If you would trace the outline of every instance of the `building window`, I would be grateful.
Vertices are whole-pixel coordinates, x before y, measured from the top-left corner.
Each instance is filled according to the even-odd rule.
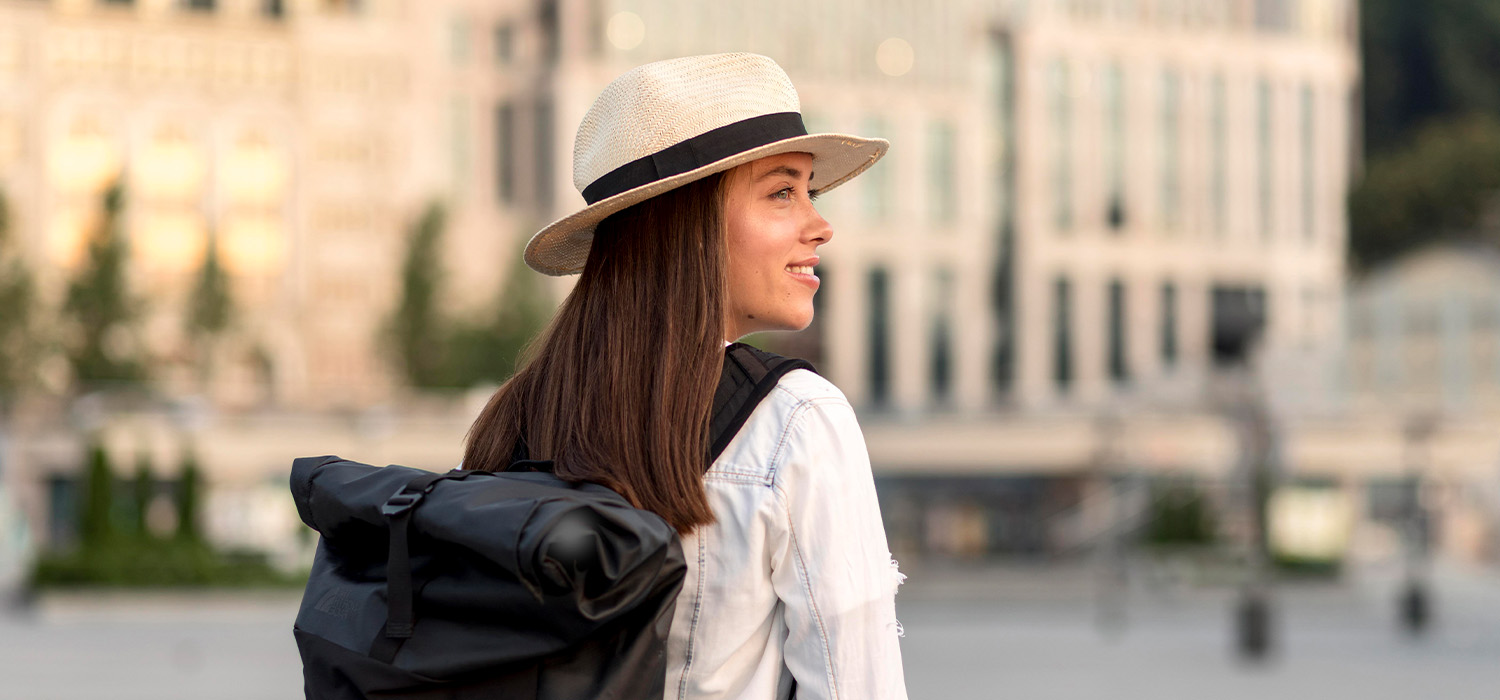
[[[538,15],[538,27],[541,38],[541,47],[540,56],[547,65],[555,65],[559,60],[561,53],[561,32],[559,10],[557,0],[544,0],[539,4]]]
[[[951,223],[957,216],[958,208],[954,153],[955,143],[955,130],[952,124],[944,121],[932,123],[929,134],[930,191],[929,203],[933,220],[940,223]]]
[[[866,218],[872,221],[883,221],[890,215],[890,174],[893,170],[892,163],[883,163],[882,167],[872,168],[865,172],[862,177],[864,181],[863,194],[864,211]],[[886,122],[882,119],[875,116],[865,120],[864,132],[870,137],[888,138]],[[890,153],[884,159],[890,159]]]
[[[513,106],[509,103],[503,103],[497,107],[495,114],[496,183],[499,200],[506,204],[513,204],[515,200],[515,174],[516,168],[515,155],[515,118]]]
[[[1160,336],[1162,364],[1169,369],[1175,367],[1178,357],[1178,348],[1177,319],[1178,315],[1177,302],[1177,291],[1174,283],[1168,281],[1161,286],[1161,318]]]
[[[534,107],[534,125],[535,138],[533,146],[534,152],[535,190],[535,203],[539,211],[547,212],[553,205],[554,156],[553,149],[553,104],[550,96],[540,96]]]
[[[1228,224],[1227,213],[1227,202],[1228,194],[1227,171],[1228,150],[1227,143],[1227,100],[1225,78],[1221,75],[1215,75],[1212,80],[1210,99],[1211,176],[1210,189],[1212,219],[1215,232],[1221,237],[1227,233]]]
[[[873,406],[882,407],[888,404],[890,397],[889,317],[888,275],[885,269],[877,267],[870,270],[867,281],[867,292],[869,304],[868,333],[868,377],[869,401]]]
[[[495,61],[502,65],[510,64],[514,59],[514,27],[509,23],[504,23],[497,26],[493,33],[493,52]]]
[[[1263,239],[1268,240],[1272,237],[1275,224],[1273,194],[1274,180],[1273,153],[1274,155],[1272,87],[1268,80],[1260,79],[1257,91],[1258,181],[1259,219]]]
[[[1112,280],[1108,287],[1108,367],[1110,379],[1118,383],[1128,379],[1128,364],[1126,356],[1126,300],[1124,283],[1119,280]]]
[[[1302,171],[1302,225],[1305,240],[1311,241],[1315,238],[1317,181],[1316,176],[1316,129],[1315,96],[1311,86],[1304,85],[1301,92],[1301,149]]]
[[[930,357],[929,375],[932,397],[935,404],[946,404],[952,399],[952,368],[953,364],[951,335],[954,294],[954,280],[952,270],[940,269],[934,274],[931,318]]]
[[[1060,277],[1055,280],[1053,306],[1053,344],[1054,348],[1053,369],[1054,382],[1059,392],[1065,392],[1071,386],[1073,375],[1071,338],[1071,286],[1068,278]]]
[[[1106,220],[1110,229],[1117,231],[1123,229],[1126,222],[1124,163],[1124,152],[1126,116],[1123,70],[1118,63],[1111,63],[1104,72],[1105,125],[1103,155],[1105,160],[1106,198]]]
[[[1232,365],[1245,363],[1266,329],[1268,312],[1264,289],[1257,287],[1240,287],[1215,285],[1210,289],[1211,299],[1211,346],[1215,365]]]
[[[449,21],[449,37],[450,59],[455,66],[463,66],[469,61],[470,53],[469,26],[467,19],[462,16],[452,16]]]
[[[998,398],[1005,397],[1011,390],[1013,382],[1016,327],[1013,316],[1014,260],[1014,212],[1012,207],[1014,175],[1014,133],[1013,64],[1008,36],[1001,34],[992,36],[990,44],[995,107],[993,128],[998,152],[992,154],[996,177],[990,192],[998,224],[997,237],[989,295],[990,309],[994,332],[989,361],[992,396]]]
[[[1254,0],[1255,25],[1258,29],[1271,32],[1288,31],[1291,27],[1292,16],[1290,5],[1293,0]]]
[[[1060,58],[1051,63],[1048,73],[1049,108],[1053,131],[1053,163],[1052,182],[1054,213],[1054,226],[1059,231],[1069,231],[1073,226],[1072,196],[1071,141],[1072,137],[1071,128],[1072,123],[1069,84],[1069,72],[1067,64]]]
[[[285,15],[285,4],[284,0],[262,0],[260,4],[261,12],[262,16],[277,19],[282,19]]]
[[[1161,96],[1161,179],[1162,223],[1167,230],[1175,230],[1180,224],[1180,161],[1179,150],[1180,126],[1180,79],[1175,71],[1168,69],[1162,73]]]
[[[216,9],[216,4],[215,0],[180,0],[179,7],[187,10],[211,12]]]

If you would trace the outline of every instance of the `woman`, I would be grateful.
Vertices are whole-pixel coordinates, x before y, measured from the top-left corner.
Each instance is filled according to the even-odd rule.
[[[515,458],[552,459],[559,477],[605,484],[667,520],[681,533],[689,568],[669,634],[667,698],[905,698],[893,597],[901,576],[889,556],[864,443],[851,407],[839,390],[813,372],[787,373],[705,475],[703,467],[710,409],[728,341],[759,330],[802,330],[812,319],[819,248],[834,235],[811,199],[870,167],[889,147],[883,140],[805,133],[794,86],[773,60],[750,54],[724,54],[662,61],[633,69],[608,86],[586,115],[575,142],[575,182],[589,206],[538,232],[526,249],[526,263],[546,275],[582,274],[517,374],[496,393],[469,431],[465,467],[503,471]]]

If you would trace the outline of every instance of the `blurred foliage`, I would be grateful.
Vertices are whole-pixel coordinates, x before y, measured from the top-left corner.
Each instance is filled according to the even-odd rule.
[[[1161,546],[1202,545],[1214,543],[1216,536],[1216,524],[1208,507],[1207,499],[1200,489],[1190,482],[1175,481],[1171,483],[1153,485],[1144,542],[1149,545]]]
[[[1490,0],[1365,0],[1361,5],[1361,46],[1364,65],[1364,123],[1366,172],[1350,196],[1350,243],[1353,265],[1365,269],[1435,240],[1475,239],[1484,234],[1478,230],[1487,206],[1494,206],[1500,186],[1500,4]]]
[[[1394,257],[1411,248],[1438,240],[1487,240],[1500,246],[1500,231],[1483,231],[1481,224],[1486,216],[1500,214],[1500,119],[1486,115],[1429,125],[1409,146],[1370,159],[1363,180],[1350,195],[1351,246],[1356,264],[1365,268]]]
[[[89,450],[84,509],[80,513],[81,542],[73,551],[44,553],[36,560],[31,583],[37,587],[96,586],[296,586],[305,583],[306,575],[285,575],[270,565],[263,554],[252,552],[221,552],[203,540],[196,523],[201,479],[194,458],[186,457],[178,484],[178,530],[175,537],[157,538],[146,528],[146,516],[154,490],[149,458],[143,455],[137,463],[135,477],[129,483],[127,503],[115,503],[116,483],[108,454],[96,439]]]
[[[547,323],[553,311],[542,288],[537,274],[525,265],[523,256],[518,252],[515,256],[490,318],[487,322],[473,323],[457,322],[447,335],[449,357],[445,386],[470,386],[482,382],[501,382],[510,377],[525,347]]]
[[[85,503],[80,515],[80,533],[84,546],[111,541],[116,535],[112,508],[114,480],[108,454],[103,445],[96,439],[88,446],[84,491]]]
[[[386,328],[398,364],[409,385],[424,388],[462,388],[481,383],[503,381],[512,374],[522,350],[546,323],[553,310],[536,275],[527,268],[521,255],[517,253],[489,317],[475,321],[445,318],[436,306],[442,292],[441,250],[445,217],[441,206],[430,205],[412,232],[402,270],[401,299]]]
[[[40,345],[37,341],[33,325],[36,294],[34,279],[22,256],[12,241],[9,204],[3,192],[0,192],[0,415],[17,394],[32,383]]]
[[[1409,146],[1420,128],[1432,122],[1476,114],[1500,115],[1500,4],[1492,0],[1364,0],[1360,4],[1364,92],[1365,148],[1372,156]]]
[[[128,290],[126,271],[128,244],[122,231],[125,200],[124,187],[117,181],[108,188],[103,197],[103,217],[89,239],[87,259],[68,288],[63,309],[72,327],[68,353],[76,381],[86,390],[103,383],[144,379],[146,372],[140,357],[140,343],[134,325],[140,314],[140,304]]]
[[[179,472],[176,507],[178,519],[177,524],[177,540],[189,542],[201,542],[200,513],[201,490],[202,475],[195,455],[191,450],[185,453]]]
[[[150,506],[153,499],[155,484],[151,471],[151,467],[149,457],[145,452],[138,457],[135,476],[131,483],[130,503],[131,531],[134,535],[145,536],[150,534],[148,520]]]
[[[231,319],[232,305],[227,276],[221,262],[217,235],[210,233],[204,257],[196,283],[187,320],[189,333],[196,337],[216,335],[226,329]]]
[[[401,274],[401,295],[399,304],[388,324],[387,334],[394,343],[395,354],[406,380],[413,385],[425,387],[440,386],[444,359],[440,331],[441,321],[436,304],[443,272],[440,263],[441,244],[447,215],[441,205],[434,203],[429,205],[411,232]]]
[[[250,552],[220,552],[201,541],[163,540],[135,537],[120,537],[107,544],[85,546],[73,552],[44,554],[36,561],[31,584],[38,588],[78,586],[175,587],[227,586],[232,587],[268,586],[299,586],[306,583],[306,575],[284,574],[269,565],[263,555]]]

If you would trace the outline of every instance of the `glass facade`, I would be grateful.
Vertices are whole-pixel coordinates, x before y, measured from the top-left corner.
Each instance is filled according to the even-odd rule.
[[[1124,79],[1122,67],[1117,63],[1111,63],[1105,69],[1103,77],[1103,92],[1105,119],[1103,154],[1104,161],[1106,221],[1110,229],[1117,231],[1125,227],[1127,215],[1126,210],[1124,162],[1126,115],[1124,100]]]
[[[1110,282],[1108,290],[1108,370],[1110,378],[1117,383],[1126,381],[1129,376],[1127,356],[1126,320],[1127,308],[1126,290],[1122,281],[1117,279]]]
[[[1179,353],[1177,327],[1177,292],[1175,284],[1171,282],[1166,282],[1161,286],[1160,343],[1162,365],[1167,368],[1171,368],[1176,365]]]
[[[1274,177],[1273,91],[1270,82],[1262,78],[1257,84],[1257,143],[1259,222],[1263,239],[1269,240],[1273,235],[1275,224],[1273,195]]]
[[[1227,207],[1228,201],[1227,162],[1228,158],[1227,133],[1227,92],[1225,80],[1222,75],[1215,75],[1212,79],[1210,90],[1210,156],[1211,160],[1210,189],[1210,203],[1212,226],[1216,234],[1221,237],[1227,233],[1228,225]]]
[[[876,267],[869,271],[867,280],[868,316],[867,326],[868,374],[868,391],[869,403],[877,408],[889,404],[891,371],[889,319],[890,314],[888,273],[884,268]]]
[[[1053,135],[1052,144],[1053,151],[1052,178],[1053,224],[1058,231],[1069,231],[1073,226],[1072,157],[1072,115],[1070,87],[1070,73],[1067,62],[1056,58],[1051,64],[1048,71],[1048,102]]]
[[[1180,151],[1179,147],[1180,131],[1180,78],[1174,70],[1168,69],[1162,73],[1160,98],[1161,136],[1160,162],[1162,223],[1167,230],[1176,230],[1180,224]]]
[[[937,121],[930,126],[928,144],[930,189],[928,200],[932,220],[939,223],[950,223],[958,217],[958,203],[955,171],[956,167],[954,153],[956,139],[954,125],[945,121]]]
[[[1071,312],[1071,282],[1065,277],[1058,277],[1054,283],[1053,306],[1053,379],[1059,393],[1064,392],[1071,386],[1074,377],[1072,351]]]
[[[1300,144],[1302,167],[1301,179],[1302,189],[1301,214],[1304,239],[1310,242],[1316,238],[1316,201],[1317,197],[1316,126],[1315,94],[1311,85],[1303,85],[1301,92],[1300,109],[1301,135]]]
[[[514,157],[515,145],[515,119],[514,108],[508,101],[497,106],[495,113],[495,158],[497,194],[499,201],[505,204],[512,204],[515,200],[515,179],[516,165]]]
[[[954,275],[950,269],[940,268],[934,273],[933,282],[932,305],[929,316],[932,320],[929,343],[929,376],[930,392],[934,403],[940,405],[949,403],[952,398],[953,355],[952,340],[952,323],[954,299]]]

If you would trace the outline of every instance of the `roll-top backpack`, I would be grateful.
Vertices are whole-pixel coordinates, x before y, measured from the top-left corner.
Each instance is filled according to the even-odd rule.
[[[666,640],[686,566],[677,534],[660,516],[633,507],[615,491],[596,484],[567,482],[548,472],[549,463],[527,460],[504,472],[455,470],[442,474],[397,465],[378,467],[327,456],[295,459],[290,486],[301,520],[322,535],[293,631],[303,661],[306,698],[321,700],[359,700],[365,698],[532,698],[544,700],[661,698],[664,693]],[[711,414],[706,470],[785,373],[813,365],[737,343],[728,347]]]

